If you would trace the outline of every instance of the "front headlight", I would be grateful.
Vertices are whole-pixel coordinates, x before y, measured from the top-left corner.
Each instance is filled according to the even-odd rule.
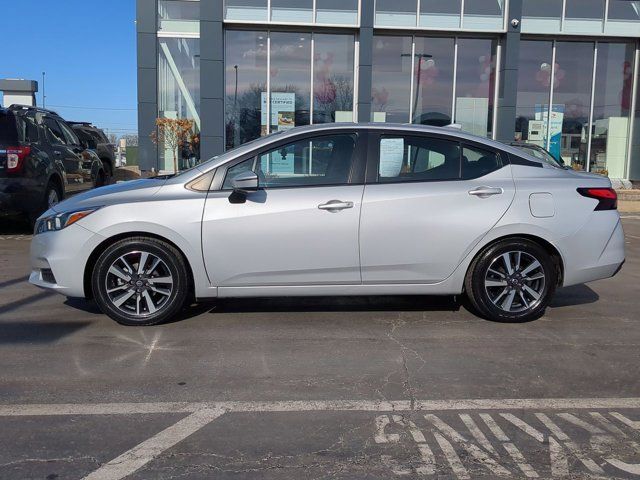
[[[94,207],[91,208],[60,213],[39,219],[36,223],[34,231],[35,235],[52,231],[57,231],[69,226],[96,211],[102,207]]]

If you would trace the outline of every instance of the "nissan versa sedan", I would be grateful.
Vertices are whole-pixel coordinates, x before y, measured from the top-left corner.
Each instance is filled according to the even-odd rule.
[[[614,276],[625,260],[623,229],[617,209],[617,198],[608,178],[558,168],[515,148],[449,128],[385,124],[332,124],[296,128],[253,141],[180,174],[113,185],[83,193],[54,206],[38,220],[31,248],[31,283],[71,297],[94,298],[103,312],[125,325],[153,325],[174,317],[188,300],[227,297],[384,295],[465,295],[479,316],[498,321],[527,321],[541,316],[557,288]]]

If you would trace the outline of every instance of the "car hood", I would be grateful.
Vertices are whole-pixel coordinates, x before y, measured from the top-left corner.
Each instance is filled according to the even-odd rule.
[[[160,179],[143,179],[120,183],[98,188],[72,196],[66,200],[54,206],[52,210],[58,213],[89,207],[100,207],[124,203],[139,202],[146,201],[155,195],[166,182],[166,178]]]

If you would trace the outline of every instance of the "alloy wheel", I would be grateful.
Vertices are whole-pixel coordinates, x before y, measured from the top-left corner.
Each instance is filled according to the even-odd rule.
[[[516,250],[504,253],[493,259],[485,275],[484,286],[490,301],[498,308],[509,313],[521,313],[535,308],[543,298],[546,282],[546,274],[541,262],[531,254],[523,251]]]
[[[154,314],[163,308],[171,297],[173,290],[174,280],[170,270],[166,263],[156,255],[146,251],[132,251],[117,258],[108,269],[105,281],[106,294],[114,307],[128,315],[142,318]]]
[[[47,197],[47,202],[48,208],[51,208],[59,203],[59,196],[57,190],[53,188],[49,190]]]

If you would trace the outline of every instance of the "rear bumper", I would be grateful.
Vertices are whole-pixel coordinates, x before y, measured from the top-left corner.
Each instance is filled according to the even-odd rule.
[[[35,212],[40,208],[44,197],[44,192],[38,182],[31,178],[15,177],[8,177],[4,178],[0,178],[0,214],[15,214],[27,212]]]
[[[51,290],[69,297],[84,297],[84,272],[86,264],[92,251],[104,238],[78,225],[74,224],[60,231],[35,235],[31,243],[31,271],[29,282],[39,287]]]
[[[612,277],[619,272],[625,260],[625,243],[623,227],[617,211],[610,212],[595,212],[588,224],[571,237],[571,241],[565,242],[565,267],[564,286],[568,286]]]

